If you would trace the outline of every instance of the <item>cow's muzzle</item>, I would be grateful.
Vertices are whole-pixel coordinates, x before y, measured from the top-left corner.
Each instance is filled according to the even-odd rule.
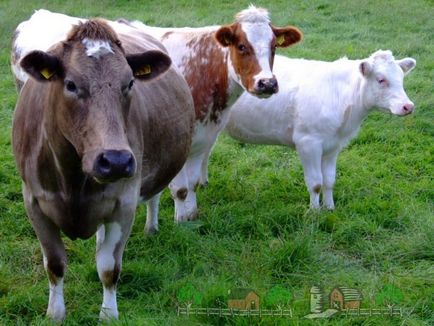
[[[272,95],[278,92],[278,84],[277,79],[273,77],[274,78],[263,78],[257,81],[256,85],[255,86],[255,91],[256,95],[267,97]]]
[[[136,168],[136,161],[133,154],[127,150],[106,150],[98,155],[94,163],[93,170],[93,175],[96,180],[100,182],[113,182],[118,180],[122,178],[127,178],[131,177],[135,174]]]

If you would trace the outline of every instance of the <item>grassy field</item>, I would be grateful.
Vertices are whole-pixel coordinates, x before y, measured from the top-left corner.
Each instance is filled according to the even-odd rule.
[[[263,0],[254,3],[269,8],[274,25],[294,24],[304,32],[304,41],[295,47],[279,52],[289,56],[330,60],[346,55],[351,58],[363,58],[378,49],[391,49],[398,59],[408,55],[417,59],[417,68],[405,79],[406,91],[416,105],[416,113],[404,119],[374,112],[365,122],[359,135],[339,157],[334,212],[308,210],[308,195],[304,184],[301,165],[294,151],[281,147],[242,145],[225,136],[220,137],[211,158],[209,187],[199,190],[200,222],[176,226],[173,222],[173,204],[166,190],[162,202],[160,233],[152,237],[144,237],[145,208],[139,206],[133,231],[124,256],[124,266],[118,291],[120,318],[119,325],[197,325],[201,324],[322,325],[434,325],[434,163],[434,82],[434,4],[432,0],[394,1],[354,0],[349,1]],[[10,139],[12,115],[17,96],[9,68],[10,40],[16,24],[30,16],[34,9],[43,8],[78,16],[138,19],[159,26],[199,26],[230,23],[234,14],[248,5],[251,1],[190,1],[184,0],[120,1],[69,1],[1,0],[0,5],[0,318],[0,325],[48,325],[45,314],[48,297],[48,286],[38,242],[24,212],[20,181],[14,165]],[[273,318],[256,318],[176,317],[176,308],[180,290],[192,285],[202,296],[201,306],[212,306],[217,298],[227,299],[229,289],[237,287],[254,288],[262,298],[275,286],[285,287],[292,295],[292,306],[296,315],[293,319]],[[84,241],[71,241],[65,238],[69,262],[65,288],[67,315],[66,325],[97,324],[102,292],[94,261],[95,238]],[[361,289],[364,297],[362,307],[378,306],[378,296],[385,287],[394,287],[401,294],[394,297],[399,306],[409,310],[405,317],[337,318],[331,321],[310,322],[302,317],[309,312],[309,289],[316,283],[330,291],[336,284]]]

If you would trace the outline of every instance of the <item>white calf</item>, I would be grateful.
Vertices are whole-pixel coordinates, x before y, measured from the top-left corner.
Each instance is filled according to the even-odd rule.
[[[268,99],[258,99],[246,93],[232,106],[226,130],[234,138],[245,143],[284,145],[295,147],[301,160],[304,170],[305,179],[310,195],[310,206],[317,209],[320,205],[319,196],[322,189],[323,195],[323,204],[329,209],[334,209],[333,188],[335,181],[337,156],[348,141],[355,137],[363,120],[374,107],[399,116],[410,114],[414,108],[414,104],[410,101],[403,88],[403,77],[416,66],[416,61],[411,58],[395,60],[391,52],[379,50],[365,60],[349,60],[345,58],[332,62],[326,62],[297,59],[275,56],[274,71],[280,87],[279,93]]]

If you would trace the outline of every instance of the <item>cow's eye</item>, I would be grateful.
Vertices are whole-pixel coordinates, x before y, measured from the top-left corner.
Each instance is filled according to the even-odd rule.
[[[131,90],[134,84],[134,80],[133,79],[129,82],[128,86],[128,90]]]
[[[77,87],[74,82],[73,82],[69,80],[67,80],[65,85],[66,89],[70,92],[76,93],[77,91]]]
[[[245,52],[247,48],[246,47],[244,44],[239,44],[238,46],[238,50],[241,52]]]

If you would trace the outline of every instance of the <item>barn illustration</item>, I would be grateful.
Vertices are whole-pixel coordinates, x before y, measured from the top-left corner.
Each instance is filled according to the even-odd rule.
[[[260,299],[256,292],[252,289],[240,288],[236,288],[231,290],[230,290],[228,298],[228,308],[244,310],[256,310],[260,309]]]
[[[360,304],[363,298],[361,292],[356,289],[352,289],[347,287],[337,286],[330,293],[330,308],[339,310],[344,309],[356,309],[360,308]]]

